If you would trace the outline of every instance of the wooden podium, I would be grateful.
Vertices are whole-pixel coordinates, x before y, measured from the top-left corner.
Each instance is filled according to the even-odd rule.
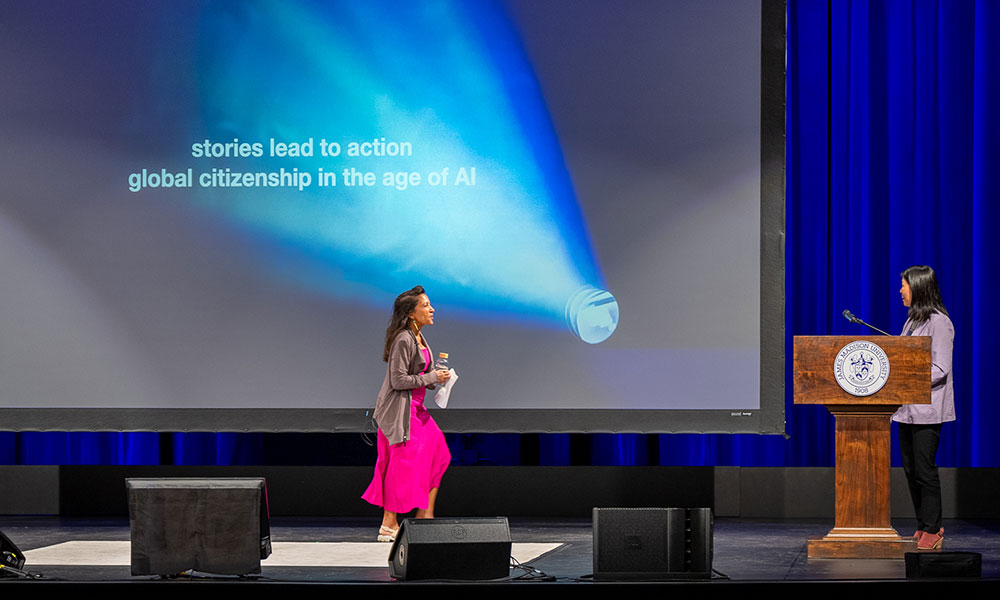
[[[903,404],[930,404],[931,337],[923,336],[794,336],[794,404],[822,404],[835,416],[836,466],[835,526],[826,536],[809,538],[807,556],[822,558],[902,558],[905,552],[916,551],[916,542],[911,538],[902,538],[892,527],[890,521],[890,416]],[[835,365],[842,350],[854,342],[874,343],[883,350],[888,362],[888,376],[880,390],[870,395],[854,395],[842,387],[835,374]]]

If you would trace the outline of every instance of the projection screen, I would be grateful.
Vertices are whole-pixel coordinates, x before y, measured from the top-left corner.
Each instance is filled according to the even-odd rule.
[[[0,428],[11,430],[163,430],[347,431],[364,429],[385,371],[383,340],[395,295],[422,284],[437,313],[425,336],[435,352],[447,352],[459,376],[447,408],[433,414],[450,431],[784,432],[784,2],[743,0],[498,0],[174,1],[0,2],[2,195],[0,199]]]

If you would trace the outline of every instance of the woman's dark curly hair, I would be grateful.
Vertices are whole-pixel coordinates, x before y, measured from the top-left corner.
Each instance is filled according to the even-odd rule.
[[[387,328],[383,356],[383,361],[388,362],[391,344],[399,333],[409,328],[409,318],[411,314],[417,306],[421,295],[425,294],[424,288],[419,285],[401,294],[395,299],[392,317]]]

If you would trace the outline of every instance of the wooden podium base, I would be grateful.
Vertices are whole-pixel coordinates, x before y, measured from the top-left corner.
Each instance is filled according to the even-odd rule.
[[[917,552],[916,539],[900,537],[893,528],[834,528],[825,537],[815,536],[809,538],[807,548],[807,557],[812,558],[851,558],[874,559],[903,559],[905,552]]]

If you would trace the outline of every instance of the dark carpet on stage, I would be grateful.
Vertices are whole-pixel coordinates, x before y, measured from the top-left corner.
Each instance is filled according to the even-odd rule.
[[[806,557],[806,541],[809,536],[825,533],[833,524],[823,521],[788,521],[776,522],[724,518],[716,520],[714,535],[714,568],[733,582],[813,582],[902,580],[905,576],[903,560],[854,560],[810,559]],[[559,542],[561,546],[531,562],[531,566],[563,583],[594,585],[583,578],[592,572],[592,532],[590,521],[511,519],[511,534],[514,542]],[[23,552],[69,541],[128,541],[129,535],[128,520],[13,516],[0,518],[0,528]],[[272,541],[278,542],[372,542],[377,528],[375,521],[353,519],[274,518],[271,523]],[[983,555],[983,579],[1000,579],[1000,522],[946,521],[946,549],[978,552]],[[385,567],[270,567],[265,564],[259,580],[271,582],[387,584],[392,582]],[[35,565],[28,563],[24,568],[43,574],[47,579],[83,583],[149,581],[151,577],[131,577],[128,565],[99,566]],[[893,523],[898,531],[908,533],[913,526],[907,521],[899,521]]]

